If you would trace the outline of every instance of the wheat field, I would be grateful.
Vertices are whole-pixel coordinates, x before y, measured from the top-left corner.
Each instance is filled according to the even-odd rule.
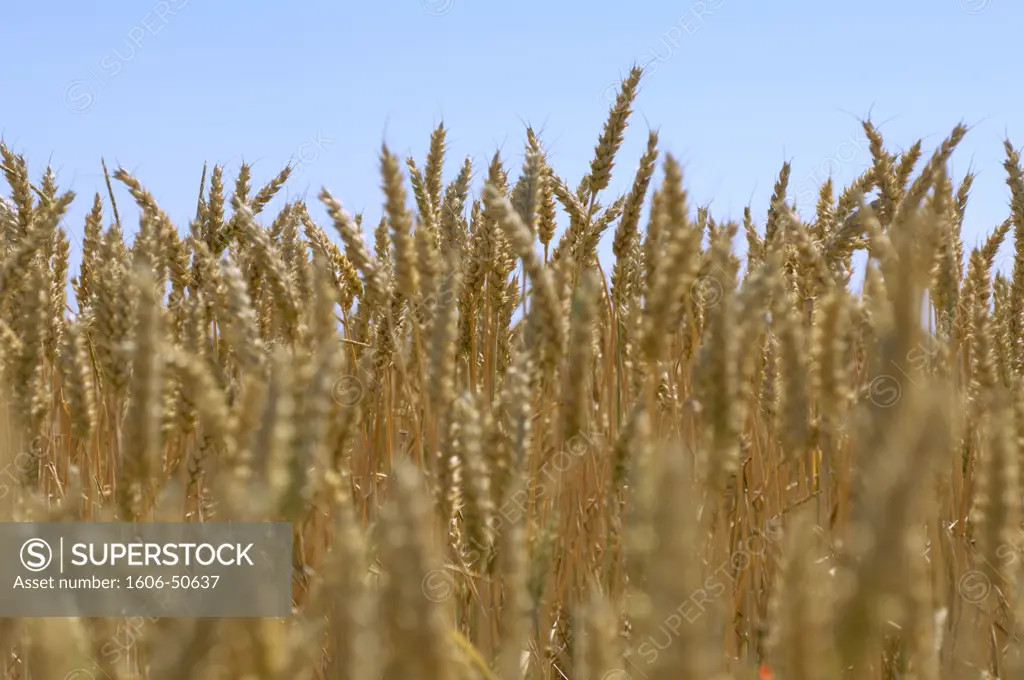
[[[486,168],[446,159],[444,125],[437,127],[422,165],[382,148],[379,167],[385,216],[371,231],[325,188],[319,194],[330,224],[318,224],[300,199],[270,219],[263,211],[289,179],[290,167],[254,192],[247,164],[232,182],[219,166],[203,172],[195,219],[175,226],[138,177],[114,167],[86,219],[80,271],[69,272],[70,241],[61,221],[75,195],[60,190],[50,169],[35,184],[23,156],[0,144],[9,197],[0,202],[0,456],[4,521],[283,521],[293,524],[293,615],[286,619],[0,619],[0,677],[5,680],[194,679],[574,680],[1024,678],[1017,620],[1023,616],[1020,464],[1024,444],[1024,188],[1019,151],[1005,142],[1009,214],[980,247],[966,254],[960,233],[973,179],[950,177],[946,161],[969,130],[958,124],[929,158],[917,144],[893,154],[871,121],[864,121],[872,166],[845,189],[826,181],[809,222],[786,196],[791,166],[782,166],[766,218],[723,223],[689,201],[679,160],[660,153],[654,131],[625,196],[607,192],[625,132],[643,72],[636,68],[623,80],[586,174],[574,187],[549,166],[541,138],[527,128],[523,167],[510,169],[497,153]],[[1003,239],[1012,239],[1016,258],[1009,278],[992,267]],[[137,206],[114,203],[114,183],[125,185]],[[610,266],[597,257],[601,239],[612,242]],[[138,219],[137,236],[126,244],[126,224]],[[852,258],[862,250],[868,264],[855,273]]]

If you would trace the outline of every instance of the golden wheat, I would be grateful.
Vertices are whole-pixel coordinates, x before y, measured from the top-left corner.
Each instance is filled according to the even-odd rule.
[[[962,232],[973,173],[954,183],[946,163],[968,129],[959,124],[920,168],[922,143],[893,154],[872,122],[863,122],[873,165],[846,189],[823,183],[811,222],[801,220],[787,195],[792,167],[782,165],[763,228],[744,210],[744,254],[733,248],[740,225],[690,208],[679,161],[665,155],[661,185],[647,198],[659,157],[657,133],[651,132],[628,194],[606,195],[642,74],[635,68],[623,83],[577,189],[553,171],[535,130],[525,130],[525,163],[514,183],[495,153],[478,196],[470,196],[474,166],[467,158],[445,185],[446,127],[435,128],[424,163],[407,158],[412,207],[398,157],[381,148],[383,216],[368,247],[361,225],[325,187],[319,195],[339,240],[336,244],[302,201],[290,203],[266,226],[259,217],[290,177],[288,166],[253,194],[251,168],[243,163],[231,193],[221,166],[203,175],[195,220],[179,230],[140,181],[121,167],[106,175],[112,221],[99,194],[86,218],[80,271],[70,278],[68,236],[59,225],[75,195],[61,192],[50,168],[34,186],[24,158],[0,143],[3,176],[12,190],[0,203],[0,453],[3,520],[206,521],[240,519],[291,522],[295,539],[292,617],[285,620],[0,619],[0,679],[96,678],[618,680],[775,677],[781,680],[1019,678],[1022,671],[1021,465],[1024,459],[1024,184],[1019,151],[1005,142],[1011,214],[966,260]],[[125,185],[140,211],[139,233],[127,244],[110,178]],[[992,272],[998,247],[1012,231],[1015,262],[1009,277]],[[597,248],[609,229],[614,260],[607,278]],[[858,288],[851,261],[858,249],[869,256]],[[556,240],[559,205],[566,228]]]

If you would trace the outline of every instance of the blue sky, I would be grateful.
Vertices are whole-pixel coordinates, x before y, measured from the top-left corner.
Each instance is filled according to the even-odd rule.
[[[7,3],[0,29],[0,50],[6,66],[0,97],[0,131],[8,145],[27,156],[35,179],[51,161],[61,186],[79,194],[65,223],[77,252],[92,193],[104,190],[99,157],[134,172],[183,230],[194,213],[203,162],[224,164],[231,183],[242,159],[254,162],[254,189],[291,161],[299,164],[280,203],[305,193],[323,219],[316,195],[326,185],[351,212],[364,210],[370,225],[382,213],[378,156],[382,140],[397,154],[424,159],[432,128],[443,120],[449,130],[446,180],[454,176],[464,156],[473,156],[481,176],[489,158],[499,147],[512,170],[521,166],[526,122],[540,130],[554,169],[574,186],[588,166],[616,83],[635,62],[650,63],[609,193],[627,190],[651,126],[660,130],[661,148],[681,159],[693,204],[709,203],[716,219],[738,219],[749,202],[762,222],[775,178],[784,160],[793,161],[791,195],[812,200],[818,184],[830,173],[843,185],[864,170],[871,158],[858,119],[870,113],[891,147],[905,148],[922,136],[928,154],[960,120],[975,126],[950,164],[956,181],[971,167],[979,172],[966,222],[965,242],[972,247],[1007,216],[1008,193],[1002,168],[1004,135],[1024,146],[1024,103],[1019,84],[1019,46],[1024,4],[1002,0],[864,0],[856,2],[729,0],[606,2],[426,0],[246,2],[235,0],[43,0],[35,3]],[[126,191],[116,192],[128,233],[137,225]]]

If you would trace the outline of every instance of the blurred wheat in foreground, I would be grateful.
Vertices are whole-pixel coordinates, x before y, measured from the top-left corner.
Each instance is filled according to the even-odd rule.
[[[812,220],[799,218],[786,198],[790,167],[782,166],[763,230],[747,209],[741,228],[689,204],[679,161],[659,155],[653,131],[628,194],[606,195],[641,73],[635,69],[623,83],[586,174],[574,189],[548,165],[541,140],[529,129],[517,180],[496,154],[487,168],[445,166],[444,126],[435,129],[424,165],[380,152],[385,217],[371,231],[325,188],[319,195],[332,223],[319,225],[301,200],[267,220],[261,213],[289,178],[289,167],[255,192],[244,164],[232,188],[220,167],[204,172],[196,218],[185,230],[173,224],[139,180],[120,168],[107,175],[133,195],[140,221],[131,246],[123,239],[129,210],[97,195],[86,221],[81,270],[69,279],[67,234],[59,225],[72,200],[49,170],[35,185],[21,156],[0,145],[10,196],[0,203],[0,354],[2,358],[2,520],[285,521],[294,524],[294,616],[286,620],[0,619],[0,675],[4,680],[209,679],[572,680],[1023,678],[1020,460],[1024,451],[1024,181],[1018,151],[1005,143],[1011,213],[980,248],[965,254],[961,229],[973,175],[954,183],[946,162],[968,130],[959,125],[929,158],[919,144],[891,154],[874,125],[864,122],[874,164],[845,191],[825,182]],[[1017,250],[1011,279],[993,272],[996,253],[1008,236]],[[600,239],[610,240],[615,259],[607,272],[596,257]],[[867,268],[854,276],[851,260],[858,249],[868,252]]]

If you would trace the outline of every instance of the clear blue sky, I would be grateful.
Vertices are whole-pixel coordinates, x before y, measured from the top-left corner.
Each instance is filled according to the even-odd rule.
[[[371,225],[381,213],[378,154],[382,142],[422,163],[431,131],[440,120],[449,128],[447,181],[470,154],[481,172],[497,147],[517,172],[522,160],[525,121],[540,129],[554,166],[573,186],[586,170],[608,109],[609,88],[636,62],[650,62],[610,192],[625,191],[646,142],[648,124],[661,130],[661,148],[682,159],[693,203],[711,202],[715,217],[740,219],[748,201],[761,221],[782,161],[793,160],[792,195],[808,199],[830,170],[843,185],[862,171],[871,160],[857,119],[870,113],[890,144],[900,149],[923,136],[928,154],[960,120],[975,126],[952,161],[957,181],[970,166],[979,171],[964,236],[971,247],[1008,215],[1002,138],[1024,146],[1024,96],[1020,88],[1020,28],[1024,23],[1024,4],[1007,0],[870,0],[851,2],[733,0],[613,2],[426,0],[243,2],[236,0],[44,0],[4,4],[0,38],[5,74],[0,92],[0,131],[7,143],[28,156],[35,180],[50,161],[62,186],[79,194],[65,223],[76,252],[93,192],[103,190],[100,156],[135,173],[182,229],[193,214],[203,162],[225,164],[231,183],[242,159],[254,162],[254,189],[291,160],[301,164],[289,184],[291,198],[306,192],[322,217],[316,194],[324,184],[352,211],[364,210]],[[117,189],[122,213],[128,213],[129,195]]]

